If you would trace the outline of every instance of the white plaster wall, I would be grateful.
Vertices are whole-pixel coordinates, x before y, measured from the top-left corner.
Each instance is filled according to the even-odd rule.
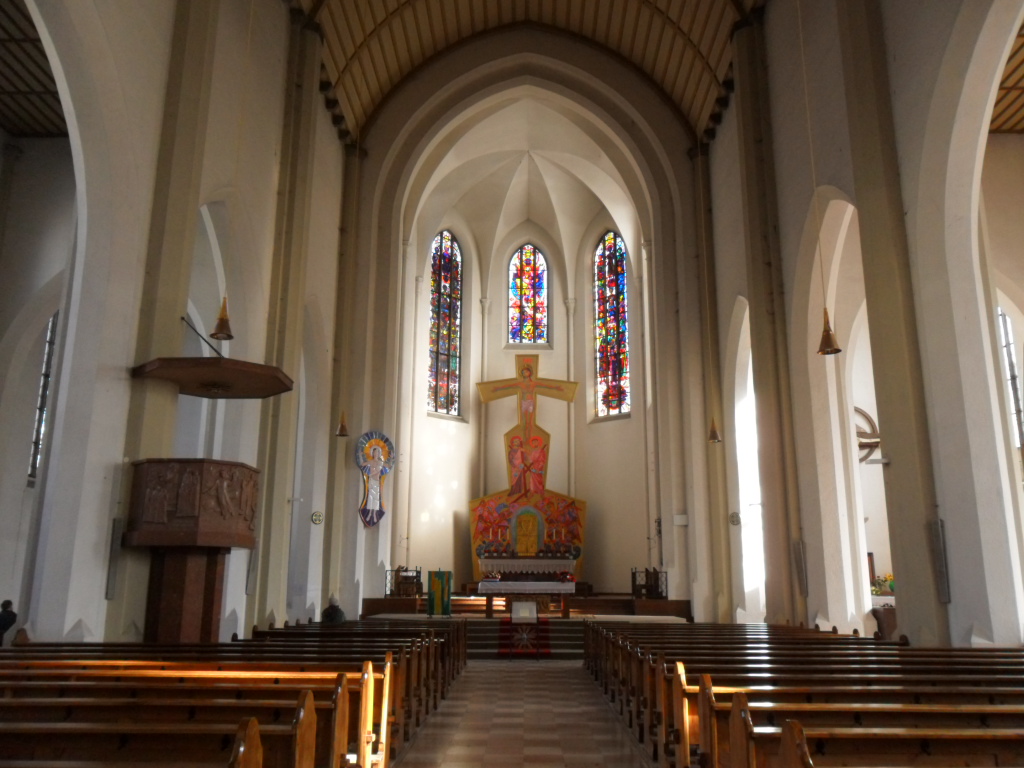
[[[766,26],[775,168],[779,207],[779,235],[794,414],[800,516],[807,563],[807,622],[848,627],[846,589],[846,497],[836,414],[842,401],[835,362],[814,355],[821,335],[821,305],[828,299],[834,327],[853,319],[836,316],[831,253],[826,253],[824,266],[814,256],[819,228],[824,226],[829,193],[815,202],[816,189],[837,190],[838,197],[849,196],[852,188],[844,91],[835,7],[828,3],[802,3],[799,10],[794,0],[784,0],[767,8]],[[826,269],[827,298],[823,296],[820,270]],[[803,38],[801,42],[798,10],[802,15]]]
[[[409,255],[422,288],[416,294],[414,281],[410,287],[415,308],[412,318],[413,359],[409,408],[413,420],[412,445],[400,449],[404,455],[415,457],[414,472],[405,495],[396,497],[395,504],[406,506],[405,529],[400,531],[394,565],[419,566],[424,570],[453,570],[455,589],[473,579],[470,531],[470,499],[494,489],[480,490],[479,473],[481,449],[478,443],[479,419],[483,418],[475,387],[482,366],[479,340],[482,335],[483,318],[478,310],[479,282],[482,269],[476,229],[470,222],[450,210],[444,222],[433,235],[425,235],[411,245]],[[427,412],[428,393],[431,247],[434,235],[444,229],[451,231],[459,245],[462,261],[462,303],[460,349],[460,406],[458,417]]]
[[[582,579],[591,583],[598,592],[628,592],[631,587],[631,567],[661,566],[648,532],[644,478],[646,467],[644,451],[645,406],[647,399],[641,283],[637,276],[642,260],[637,250],[631,250],[627,270],[628,317],[630,338],[631,411],[628,417],[596,418],[596,369],[593,333],[594,306],[593,281],[593,254],[599,238],[611,225],[591,227],[589,241],[579,244],[589,258],[581,258],[577,269],[574,292],[577,297],[574,377],[580,384],[573,407],[576,427],[576,478],[574,495],[587,502],[586,540]],[[666,511],[663,515],[663,533],[668,548],[674,531],[672,515]],[[553,490],[563,492],[567,490],[549,483]],[[673,322],[676,318],[668,317],[663,322]]]
[[[335,514],[327,497],[327,468],[330,441],[338,440],[335,434],[337,424],[331,411],[332,354],[334,346],[333,308],[336,300],[343,159],[343,149],[326,110],[318,110],[315,136],[317,161],[314,165],[306,274],[306,309],[304,315],[304,365],[305,397],[300,413],[302,423],[301,458],[297,457],[295,497],[303,499],[293,509],[292,557],[296,562],[301,588],[294,596],[294,606],[289,606],[289,618],[293,620],[319,616],[330,594],[322,594],[323,546],[324,526],[312,524],[311,515],[316,511]],[[348,617],[358,615],[353,604],[342,607]],[[331,591],[339,593],[341,585],[335,585]]]
[[[3,212],[5,221],[3,242],[0,246],[0,268],[4,277],[0,291],[0,339],[10,331],[14,317],[30,304],[38,290],[68,265],[74,244],[75,232],[75,181],[69,144],[66,139],[20,139],[9,143],[21,149],[22,155],[14,161],[8,209]]]
[[[742,330],[746,313],[747,277],[745,232],[735,223],[743,220],[741,189],[737,111],[730,108],[725,113],[710,151],[711,195],[717,311],[716,321],[719,331],[719,368],[722,373],[722,433],[725,441],[716,448],[725,452],[728,502],[727,513],[738,512],[742,514],[738,475],[736,408],[738,397],[738,381],[746,381],[749,356],[749,330],[744,334]],[[747,605],[743,576],[742,521],[740,526],[729,525],[730,569],[732,580],[732,608],[754,609]]]
[[[5,222],[0,250],[0,271],[4,276],[0,290],[0,369],[6,373],[0,383],[0,560],[4,565],[0,578],[0,591],[15,601],[17,610],[24,600],[25,564],[34,535],[37,495],[35,483],[29,486],[27,473],[37,405],[46,329],[50,316],[58,309],[65,271],[73,253],[75,232],[75,183],[67,140],[18,140],[22,154],[14,163],[7,209],[0,212]]]
[[[29,455],[25,447],[31,445],[39,389],[42,354],[46,336],[45,326],[41,332],[37,325],[33,334],[23,334],[12,365],[7,368],[0,408],[3,429],[0,433],[0,447],[3,473],[0,479],[0,552],[4,569],[0,575],[0,592],[16,602],[16,608],[22,604],[26,558],[34,533],[37,494],[34,482],[29,482],[28,474]]]
[[[954,597],[950,618],[955,643],[1019,637],[1019,557],[1005,546],[1011,504],[1008,473],[997,426],[984,281],[978,271],[971,164],[983,139],[1000,62],[1019,23],[1020,4],[932,2],[928,4],[882,4],[899,165],[907,222],[940,514],[946,519]],[[789,323],[794,324],[803,302],[817,303],[818,286],[808,291],[797,255],[807,250],[805,230],[813,187],[830,188],[853,203],[843,86],[834,5],[802,3],[803,41],[801,46],[795,0],[782,0],[767,7],[767,38],[780,221],[779,228]],[[808,331],[805,342],[798,326],[793,326],[790,349],[795,407],[799,408],[816,386],[803,370],[804,350],[792,347],[816,342],[818,334]],[[816,539],[814,528],[832,515],[805,468],[800,469],[801,519]],[[826,585],[835,580],[827,554],[829,535],[822,531],[823,550],[808,548],[809,584]],[[807,424],[797,424],[797,445],[803,468],[819,453]],[[834,612],[839,593],[830,591],[824,599],[811,598],[825,611]],[[929,629],[923,627],[915,637],[926,644],[936,640]],[[928,546],[925,531],[900,531],[899,535],[919,536],[923,550]],[[836,486],[837,504],[857,488]],[[811,123],[814,169],[812,180],[807,121]],[[809,95],[805,101],[801,52],[805,58]],[[996,583],[1015,585],[1010,593],[997,594]],[[833,316],[834,326],[848,325],[853,318]],[[831,372],[819,385],[836,383]]]
[[[1015,135],[991,134],[987,140],[981,181],[982,189],[982,214],[986,259],[990,270],[995,303],[1005,311],[1010,322],[1018,370],[1018,391],[1021,390],[1021,365],[1024,360],[1024,271],[1019,254],[1022,233],[1019,212],[1013,207],[1013,198],[1024,192],[1021,174],[1024,170],[1024,143]],[[1021,518],[1022,454],[1017,444],[1017,432],[1013,414],[1013,403],[1006,384],[1002,349],[1000,345],[996,350],[998,361],[996,367],[1002,386],[997,390],[1002,399],[1002,420],[1006,433],[1006,444],[1013,486],[1017,490],[1015,512],[1017,552],[1024,552],[1024,522]]]
[[[76,181],[76,206],[79,213],[76,248],[62,309],[51,451],[47,463],[42,504],[40,540],[31,569],[31,595],[25,607],[30,634],[41,639],[103,637],[107,607],[103,595],[111,518],[117,505],[114,485],[120,477],[133,338],[141,277],[139,256],[144,252],[168,53],[173,5],[153,2],[76,3],[29,2],[53,68],[69,126]],[[138,626],[120,621],[112,637],[137,636]]]
[[[1024,136],[1008,134],[994,134],[989,136],[985,149],[984,164],[981,181],[988,235],[988,257],[991,267],[997,273],[996,288],[1006,294],[1019,307],[1024,307],[1024,258],[1020,258],[1024,238],[1024,217],[1020,217],[1019,202],[1024,196]],[[1022,335],[1015,327],[1015,337]]]
[[[836,14],[832,3],[801,3],[804,49],[808,93],[805,98],[796,0],[780,0],[769,4],[766,10],[766,44],[768,52],[771,119],[774,141],[773,153],[779,204],[779,238],[783,264],[783,278],[787,299],[787,316],[792,315],[792,291],[796,282],[797,259],[808,213],[813,214],[812,196],[815,188],[834,187],[847,196],[852,196],[852,172],[849,165],[849,139]],[[821,286],[813,286],[819,302]],[[811,167],[811,144],[813,148],[814,174]],[[808,139],[808,118],[811,134]]]
[[[63,637],[107,637],[109,639],[139,636],[146,581],[135,576],[129,586],[125,559],[138,563],[145,555],[122,551],[115,594],[116,611],[105,631],[103,600],[110,518],[120,513],[113,485],[119,476],[129,388],[127,371],[134,362],[134,330],[149,223],[174,5],[158,2],[29,3],[50,52],[71,130],[78,210],[83,212],[70,288],[65,300],[63,346],[44,519],[30,609],[42,619],[32,628],[37,637],[58,639]],[[271,1],[221,4],[201,201],[224,263],[215,288],[206,292],[196,309],[211,325],[216,313],[206,293],[228,292],[236,340],[231,344],[232,355],[243,359],[263,359],[268,269],[272,251],[287,44],[288,8]],[[326,115],[322,116],[320,208],[314,216],[314,262],[320,265],[311,271],[325,306],[333,306],[341,149]],[[202,449],[217,457],[254,463],[259,428],[259,404],[227,403],[217,414],[217,436]],[[244,611],[244,573],[249,554],[240,551],[231,554],[225,591],[226,624],[236,623]],[[319,368],[318,408],[324,410],[327,365]],[[322,328],[314,345],[322,351],[331,341]],[[321,450],[326,444],[326,424],[315,438]],[[314,479],[323,500],[324,478]]]
[[[952,598],[949,608],[949,630],[952,643],[1020,643],[1022,592],[1020,557],[1012,543],[1014,493],[1001,420],[986,272],[979,253],[979,188],[981,164],[996,85],[1024,8],[1020,2],[930,3],[928,15],[916,14],[902,4],[883,5],[895,123],[922,354],[939,513],[945,523]]]
[[[859,463],[860,501],[859,508],[863,515],[866,551],[873,553],[876,576],[882,576],[893,571],[889,539],[888,517],[884,490],[883,465]],[[859,407],[871,415],[878,425],[878,417],[873,376],[873,368],[868,330],[866,320],[850,340],[852,396],[851,406]],[[879,460],[884,455],[880,449],[870,456],[872,460]],[[884,427],[879,423],[880,433],[884,435]]]

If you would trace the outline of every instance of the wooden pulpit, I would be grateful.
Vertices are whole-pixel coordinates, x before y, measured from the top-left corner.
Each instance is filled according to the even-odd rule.
[[[146,642],[218,642],[226,555],[232,547],[253,548],[255,544],[256,516],[259,493],[259,470],[241,463],[206,459],[149,459],[134,462],[128,522],[123,537],[124,546],[149,548],[152,552],[144,634]]]

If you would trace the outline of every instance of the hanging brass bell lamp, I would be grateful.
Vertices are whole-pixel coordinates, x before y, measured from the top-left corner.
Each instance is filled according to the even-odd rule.
[[[817,353],[820,355],[832,355],[840,353],[843,350],[838,346],[838,342],[836,336],[831,327],[827,307],[824,310],[824,326],[820,344]]]
[[[226,341],[234,338],[231,330],[227,307],[227,296],[223,297],[221,307],[214,330],[209,334],[211,338],[221,341]]]

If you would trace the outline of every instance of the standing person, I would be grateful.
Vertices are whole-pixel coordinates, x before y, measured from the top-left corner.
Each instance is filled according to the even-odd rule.
[[[325,625],[335,625],[342,624],[345,620],[345,616],[343,611],[340,607],[338,598],[333,595],[329,597],[329,604],[322,612],[321,619],[321,623]]]
[[[12,601],[8,599],[0,603],[0,645],[3,645],[3,639],[5,632],[14,625],[17,619],[17,615],[13,610],[13,605]]]

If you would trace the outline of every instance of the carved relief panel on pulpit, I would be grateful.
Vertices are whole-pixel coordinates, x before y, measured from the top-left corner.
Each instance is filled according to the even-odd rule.
[[[255,542],[256,516],[259,491],[259,470],[242,463],[204,459],[151,459],[133,462],[133,478],[127,530],[123,542],[129,546],[167,546],[232,547],[252,548]]]

